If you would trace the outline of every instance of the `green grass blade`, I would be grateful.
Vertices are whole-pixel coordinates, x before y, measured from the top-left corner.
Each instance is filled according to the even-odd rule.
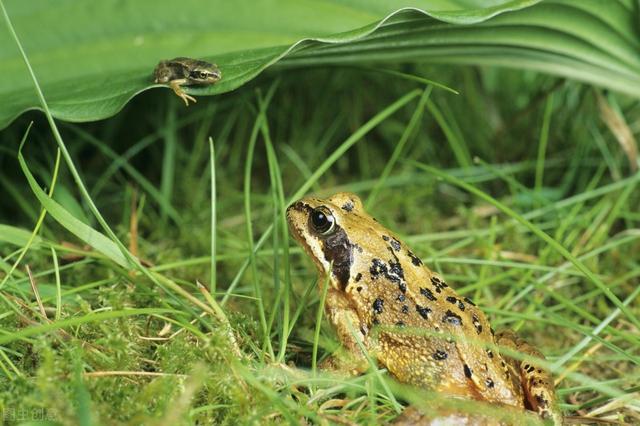
[[[129,268],[129,263],[122,253],[119,247],[103,234],[87,225],[77,219],[62,206],[45,193],[40,187],[31,173],[20,150],[18,158],[21,168],[33,192],[48,213],[63,226],[81,240],[92,247],[97,251],[101,253],[107,258],[119,265],[125,268]]]
[[[543,186],[544,166],[545,157],[549,136],[549,132],[551,116],[551,113],[553,109],[553,93],[551,93],[548,98],[546,103],[538,148],[538,152],[536,165],[535,184],[535,193],[540,194]]]
[[[213,139],[210,136],[208,139],[210,151],[210,160],[209,158],[210,165],[211,195],[210,209],[211,211],[211,235],[210,250],[211,254],[210,269],[210,293],[215,296],[217,287],[217,262],[216,258],[217,234],[217,202],[215,152]]]
[[[10,278],[15,270],[31,247],[34,242],[46,216],[46,210],[42,209],[32,232],[14,263],[13,264],[10,269],[0,283],[0,289],[2,289]],[[58,174],[60,162],[60,151],[58,150],[57,152],[52,179],[48,195],[49,198],[53,196]],[[22,147],[26,140],[32,124],[30,124],[25,133],[20,147]]]

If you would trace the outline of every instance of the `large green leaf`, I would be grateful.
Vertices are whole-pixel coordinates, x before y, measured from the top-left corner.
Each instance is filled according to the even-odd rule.
[[[640,96],[640,39],[637,32],[638,6],[634,0],[417,0],[411,1],[375,0],[210,0],[139,0],[127,2],[120,0],[4,0],[7,11],[32,65],[54,117],[71,121],[95,120],[113,115],[136,94],[153,87],[150,76],[157,60],[179,56],[206,58],[218,63],[223,72],[223,80],[214,86],[188,90],[197,95],[222,93],[239,87],[271,65],[297,66],[323,64],[419,61],[442,63],[489,64],[533,69],[569,77]],[[30,77],[6,24],[0,25],[0,129],[24,111],[40,107]]]

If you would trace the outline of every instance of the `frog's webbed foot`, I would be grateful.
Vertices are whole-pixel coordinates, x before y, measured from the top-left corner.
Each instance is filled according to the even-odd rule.
[[[176,95],[180,97],[184,101],[186,106],[189,106],[189,101],[196,103],[196,99],[189,95],[182,89],[181,85],[185,83],[187,79],[177,79],[179,80],[174,80],[170,82],[170,86],[173,90]]]
[[[539,414],[542,418],[551,420],[557,425],[562,424],[562,415],[557,406],[556,395],[553,380],[550,372],[540,367],[535,366],[526,360],[522,361],[504,357],[515,365],[516,369],[520,374],[522,385],[526,400],[530,408]],[[495,338],[496,344],[519,352],[530,357],[536,358],[545,359],[541,353],[511,330],[504,330],[496,333]]]

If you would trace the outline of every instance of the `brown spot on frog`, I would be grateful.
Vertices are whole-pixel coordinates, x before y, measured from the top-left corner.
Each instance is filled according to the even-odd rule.
[[[421,262],[405,243],[366,213],[359,198],[351,193],[339,193],[327,199],[305,198],[292,204],[286,211],[291,232],[317,266],[322,282],[329,276],[329,285],[325,305],[326,315],[351,359],[343,366],[355,373],[368,369],[368,363],[358,344],[358,339],[370,354],[400,381],[449,395],[531,410],[557,424],[563,421],[557,406],[554,387],[549,373],[541,369],[534,369],[525,361],[520,361],[501,355],[494,347],[505,347],[535,357],[543,358],[540,353],[510,331],[493,334],[485,314],[468,299],[461,297],[439,277]],[[379,333],[370,333],[376,326]]]

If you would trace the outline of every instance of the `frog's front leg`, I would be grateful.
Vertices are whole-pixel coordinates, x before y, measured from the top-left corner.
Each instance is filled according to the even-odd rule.
[[[553,381],[550,372],[540,367],[536,367],[526,360],[520,361],[505,356],[505,360],[512,364],[519,373],[526,401],[533,411],[536,411],[542,418],[551,420],[557,425],[562,425],[562,415],[557,406],[557,400]],[[511,330],[503,330],[495,334],[496,344],[501,347],[505,347],[531,357],[545,359],[543,355],[536,349],[518,336]]]
[[[183,90],[181,86],[187,82],[187,79],[176,79],[169,82],[170,86],[173,90],[176,95],[183,99],[187,107],[189,104],[189,100],[195,103],[197,102],[196,99],[190,96]]]
[[[327,293],[325,304],[325,311],[327,318],[334,327],[343,346],[343,351],[326,359],[321,365],[321,368],[345,372],[351,375],[356,375],[365,372],[369,367],[369,362],[362,350],[361,346],[370,353],[373,349],[368,334],[369,331],[366,324],[362,324],[355,309],[349,301],[345,298],[344,294],[330,288]]]

